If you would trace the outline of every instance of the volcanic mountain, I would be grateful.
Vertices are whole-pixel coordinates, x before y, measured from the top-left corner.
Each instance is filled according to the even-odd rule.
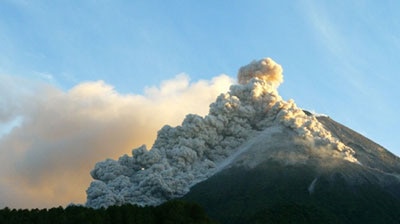
[[[87,191],[87,206],[96,208],[127,203],[143,205],[157,205],[169,200],[178,198],[196,202],[203,206],[211,217],[223,223],[270,223],[285,221],[296,223],[366,223],[400,223],[400,159],[382,147],[359,134],[325,116],[318,116],[297,107],[293,100],[285,101],[279,95],[277,89],[283,80],[282,68],[269,57],[240,68],[238,75],[238,84],[231,86],[229,93],[221,94],[211,106],[208,116],[188,115],[180,126],[175,127],[165,126],[158,132],[158,136],[150,151],[145,146],[132,150],[132,156],[124,155],[116,161],[110,159],[97,163],[91,174],[94,179]]]

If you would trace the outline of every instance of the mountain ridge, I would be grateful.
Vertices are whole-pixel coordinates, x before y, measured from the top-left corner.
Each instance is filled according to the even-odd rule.
[[[400,168],[398,164],[400,163],[400,158],[395,155],[380,145],[376,143],[370,139],[365,137],[349,128],[333,120],[328,117],[322,116],[317,117],[318,121],[322,123],[326,127],[327,127],[333,135],[339,139],[345,144],[353,148],[359,148],[359,142],[363,140],[365,145],[361,151],[365,151],[371,153],[375,153],[373,154],[379,158],[374,162],[377,162],[383,159],[387,163],[391,164],[390,168],[385,166],[386,168],[382,167],[384,172],[389,172],[392,170],[396,172],[400,172]],[[373,152],[383,152],[389,160],[387,160],[383,157],[379,157],[379,154]],[[353,138],[349,138],[342,133],[349,133]],[[363,162],[369,164],[366,160]],[[397,168],[393,168],[397,166]]]
[[[400,220],[400,216],[396,215],[400,210],[400,182],[398,176],[386,172],[397,170],[400,165],[394,163],[389,166],[384,166],[380,163],[373,163],[364,159],[365,155],[360,154],[361,165],[337,158],[305,158],[306,162],[302,163],[297,160],[293,163],[287,163],[283,158],[287,158],[289,154],[279,157],[266,158],[255,166],[243,166],[242,163],[234,164],[212,177],[196,185],[182,199],[195,202],[203,206],[211,217],[223,223],[256,223],[256,221],[263,220],[267,223],[282,223],[282,220],[290,220],[296,223],[396,223]],[[379,151],[373,148],[381,146],[327,117],[316,117],[335,135],[339,133],[342,140],[359,144],[355,156],[359,155],[359,151],[368,148],[370,154],[378,154],[395,162],[400,159],[382,147]],[[362,164],[365,160],[378,167],[369,167]],[[310,155],[304,150],[304,158]],[[283,215],[278,220],[273,217]],[[215,188],[223,185],[223,189]],[[298,150],[293,148],[287,151]],[[296,215],[288,213],[293,211]],[[268,151],[268,146],[263,145]]]

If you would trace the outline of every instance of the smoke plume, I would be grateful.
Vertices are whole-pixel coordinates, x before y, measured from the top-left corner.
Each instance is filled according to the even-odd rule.
[[[102,162],[97,163],[91,173],[94,180],[87,190],[87,206],[96,208],[129,203],[144,205],[156,205],[168,200],[182,196],[188,192],[191,186],[211,176],[220,170],[232,156],[244,149],[243,144],[266,130],[273,130],[278,126],[288,129],[300,138],[318,148],[329,148],[330,155],[352,162],[358,162],[354,155],[354,151],[332,136],[315,117],[306,115],[303,110],[297,107],[293,100],[285,101],[278,95],[277,88],[283,79],[281,66],[268,58],[258,61],[254,61],[250,64],[241,68],[238,75],[239,85],[232,85],[227,93],[222,94],[210,106],[209,113],[204,117],[192,114],[187,115],[181,125],[174,127],[167,125],[158,131],[157,138],[152,148],[147,149],[145,145],[133,150],[131,155],[123,155],[117,160],[108,159]]]
[[[275,89],[283,82],[282,67],[271,59],[270,58],[266,58],[261,60],[252,62],[248,65],[244,66],[239,69],[238,76],[238,80],[239,84],[245,84],[253,78],[257,78],[266,81],[266,84],[271,84]]]
[[[66,205],[71,202],[80,203],[85,202],[85,191],[91,180],[88,174],[97,161],[107,158],[117,158],[121,155],[144,143],[151,145],[156,137],[156,131],[166,123],[177,125],[184,117],[188,113],[206,114],[210,103],[214,100],[221,91],[226,91],[232,83],[232,79],[225,75],[218,76],[209,81],[203,80],[191,83],[187,75],[178,75],[173,79],[165,81],[158,87],[152,87],[146,88],[143,95],[121,94],[115,91],[113,87],[101,81],[81,83],[68,91],[64,91],[50,85],[10,76],[0,76],[0,122],[6,130],[0,138],[0,207],[44,207]]]

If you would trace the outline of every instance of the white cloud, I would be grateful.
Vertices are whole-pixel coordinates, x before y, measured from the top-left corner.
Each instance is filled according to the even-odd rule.
[[[218,76],[209,81],[205,80],[190,83],[188,75],[177,75],[174,79],[163,81],[160,87],[150,87],[145,89],[145,95],[123,95],[119,93],[111,86],[102,81],[81,83],[66,92],[50,85],[10,76],[0,76],[0,123],[8,124],[16,119],[21,119],[20,123],[11,127],[0,139],[0,207],[6,206],[15,207],[43,207],[65,205],[71,202],[85,202],[85,191],[91,179],[89,173],[97,161],[110,157],[115,158],[121,154],[130,153],[131,149],[142,144],[152,144],[156,136],[156,132],[163,124],[178,125],[187,113],[206,114],[208,110],[208,106],[221,92],[225,92],[232,83],[232,79],[225,75]]]

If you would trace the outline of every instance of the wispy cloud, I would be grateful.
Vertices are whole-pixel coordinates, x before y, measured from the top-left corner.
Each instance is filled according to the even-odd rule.
[[[394,71],[399,67],[392,59],[398,57],[398,51],[392,50],[399,48],[397,27],[399,23],[395,12],[395,5],[370,2],[322,2],[305,0],[301,6],[305,18],[314,37],[319,50],[331,68],[326,70],[326,75],[337,84],[330,87],[336,88],[335,92],[342,95],[341,101],[347,101],[352,109],[352,116],[358,116],[358,119],[350,119],[343,109],[338,110],[353,128],[364,127],[361,131],[368,134],[382,144],[386,144],[377,136],[383,136],[388,126],[393,126],[398,120],[395,115],[398,107],[392,101],[395,90],[392,83],[397,83],[397,76]],[[381,125],[381,129],[368,127],[367,123],[375,123]]]
[[[345,54],[345,49],[346,44],[337,28],[333,22],[329,17],[325,9],[312,2],[306,0],[304,6],[306,10],[306,14],[310,23],[313,27],[315,31],[317,38],[325,48],[327,48],[330,52],[338,57],[343,54]]]
[[[370,25],[370,20],[361,14],[356,12],[356,6],[361,7],[357,4],[338,4],[334,9],[328,10],[329,5],[313,1],[305,1],[303,7],[305,16],[311,25],[316,40],[321,46],[321,51],[325,51],[326,58],[333,59],[331,65],[334,73],[340,81],[344,88],[346,86],[350,89],[349,94],[360,95],[366,95],[376,96],[380,95],[371,84],[370,80],[375,76],[380,76],[380,74],[370,70],[370,66],[372,62],[370,57],[364,53],[369,46],[360,46],[357,39],[365,39],[365,31],[358,28],[359,26],[366,27]],[[355,12],[351,17],[347,14],[352,8]],[[349,20],[345,19],[349,16]]]

